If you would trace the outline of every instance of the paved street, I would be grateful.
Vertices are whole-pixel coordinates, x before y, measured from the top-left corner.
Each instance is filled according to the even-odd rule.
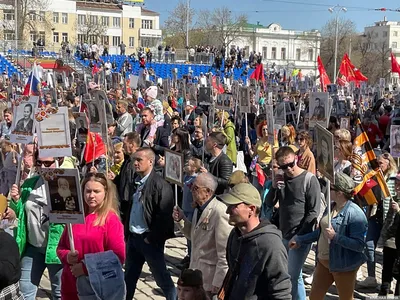
[[[179,237],[167,241],[166,250],[166,258],[168,267],[172,274],[174,282],[176,283],[180,272],[180,270],[175,267],[185,255],[186,247],[186,241],[183,237]],[[137,290],[134,299],[140,300],[151,299],[165,299],[162,295],[161,290],[157,288],[157,287],[146,263],[144,267],[140,280],[137,286]],[[50,286],[47,273],[43,277],[40,286],[40,290],[37,299],[49,299],[50,291]],[[356,289],[355,295],[355,299],[365,299],[370,297],[377,296],[377,292],[375,289],[367,290]],[[311,251],[305,264],[304,273],[308,275],[310,274],[314,268],[314,252]],[[335,287],[332,287],[326,299],[339,299]],[[377,264],[377,270],[378,282],[380,282],[381,272],[381,265]],[[378,262],[382,262],[382,255],[381,251],[378,251],[377,256]],[[363,272],[366,277],[366,265],[363,265]],[[306,286],[309,292],[310,286]]]

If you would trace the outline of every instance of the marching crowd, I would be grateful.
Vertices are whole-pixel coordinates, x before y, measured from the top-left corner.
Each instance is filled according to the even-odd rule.
[[[45,269],[49,271],[52,299],[133,299],[144,262],[148,264],[155,281],[168,300],[239,299],[307,299],[302,270],[313,243],[316,251],[316,266],[311,286],[310,299],[323,299],[331,285],[335,283],[340,299],[352,299],[356,284],[362,287],[377,287],[375,249],[378,245],[383,247],[383,269],[379,295],[399,294],[399,284],[391,291],[392,276],[399,277],[400,226],[399,217],[400,174],[393,156],[385,151],[378,154],[377,161],[391,195],[387,197],[381,196],[375,204],[370,204],[354,193],[357,182],[355,175],[360,169],[352,154],[356,122],[352,119],[351,130],[339,128],[338,119],[332,115],[327,129],[334,135],[334,180],[329,186],[319,170],[312,133],[308,126],[308,103],[301,120],[305,130],[296,130],[296,124],[288,124],[282,127],[273,145],[268,142],[268,125],[265,114],[251,113],[240,122],[235,118],[234,105],[230,111],[217,111],[214,117],[210,106],[195,106],[184,100],[177,105],[178,91],[173,89],[162,99],[157,99],[157,86],[134,91],[130,98],[123,96],[122,88],[110,91],[105,105],[109,105],[107,151],[86,162],[82,157],[83,145],[75,139],[78,127],[72,112],[85,111],[91,118],[92,110],[82,109],[77,91],[71,90],[61,105],[67,106],[71,112],[70,125],[74,156],[39,158],[37,144],[17,145],[8,141],[14,112],[4,109],[0,130],[2,158],[1,190],[12,198],[2,217],[0,236],[0,299],[35,299],[39,283]],[[67,226],[48,222],[49,200],[41,173],[41,168],[79,168],[82,175],[81,190],[84,201],[85,223],[72,225],[73,247]],[[373,146],[390,150],[388,142],[394,99],[385,99],[382,105],[363,113],[362,125]],[[187,255],[180,264],[182,271],[176,287],[166,266],[164,251],[166,240],[175,237],[178,230],[187,238]],[[183,156],[183,178],[181,186],[177,187],[164,179],[164,172],[178,171],[164,159],[169,149]],[[365,262],[368,267],[368,278],[358,282],[358,271]],[[16,184],[18,160],[21,155],[21,181]],[[100,87],[90,84],[89,94]],[[52,101],[46,97],[44,105],[52,106]],[[13,229],[13,237],[3,230]],[[245,120],[249,121],[247,134]]]

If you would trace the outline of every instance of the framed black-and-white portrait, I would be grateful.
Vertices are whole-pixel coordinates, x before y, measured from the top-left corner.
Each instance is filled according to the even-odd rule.
[[[85,214],[82,194],[80,184],[79,171],[76,169],[55,169],[43,168],[41,174],[45,182],[46,191],[50,204],[49,223],[80,224],[84,223]]]
[[[77,135],[76,136],[79,142],[84,143],[86,143],[89,126],[86,114],[87,113],[81,112],[77,113],[74,113],[75,121],[76,125]]]
[[[14,99],[13,106],[13,118],[11,126],[10,142],[27,144],[27,143],[32,143],[36,125],[35,127],[36,122],[34,117],[35,111],[38,106],[39,97],[28,97],[30,98],[23,97],[19,97]]]
[[[199,94],[198,101],[200,105],[203,105],[212,104],[211,92],[211,88],[209,87],[204,87],[204,86],[199,88]]]
[[[333,149],[333,134],[319,124],[316,124],[315,128],[316,132],[317,150],[317,156],[316,158],[318,171],[322,174],[334,184],[334,171],[333,158],[334,154]]]
[[[286,102],[282,101],[276,104],[275,111],[275,124],[281,125],[282,126],[286,125]]]
[[[328,93],[318,92],[313,92],[310,97],[309,108],[310,123],[309,125],[312,129],[317,124],[319,124],[324,127],[328,127],[329,115],[330,111],[329,100],[329,95]]]
[[[250,101],[251,97],[250,92],[250,87],[245,86],[241,86],[240,88],[239,86],[239,100],[240,112],[245,113],[250,113],[251,111],[251,106]]]
[[[390,152],[393,157],[400,157],[400,125],[391,125],[390,130]]]
[[[164,170],[165,180],[166,180],[174,184],[176,184],[180,186],[183,186],[183,167],[184,159],[183,154],[166,149],[165,152],[165,172]]]
[[[345,129],[350,130],[350,117],[341,117],[340,120],[340,129]]]

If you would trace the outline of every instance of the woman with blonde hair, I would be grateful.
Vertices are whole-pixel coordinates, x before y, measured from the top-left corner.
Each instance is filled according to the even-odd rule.
[[[351,133],[347,129],[341,128],[343,129],[337,129],[334,133],[334,137],[335,141],[342,140],[346,140],[350,142],[351,142]]]
[[[350,159],[352,155],[353,150],[353,146],[351,142],[347,140],[341,139],[337,141],[335,141],[334,148],[334,171],[337,172],[343,172],[350,176],[351,173],[351,164]]]
[[[307,131],[300,131],[297,135],[297,142],[299,146],[299,149],[297,153],[298,159],[298,163],[297,163],[299,167],[310,172],[314,174],[316,174],[316,169],[315,158],[310,148],[312,145],[312,139],[310,135]]]
[[[78,294],[82,297],[82,292],[77,287],[88,281],[88,271],[83,260],[86,259],[85,255],[89,254],[106,252],[111,250],[118,258],[120,263],[123,264],[125,260],[125,247],[123,226],[120,220],[118,208],[118,203],[114,184],[106,178],[104,174],[100,173],[88,173],[82,183],[82,192],[84,200],[85,223],[72,225],[73,236],[75,247],[75,251],[71,251],[67,228],[64,230],[57,248],[57,254],[63,265],[61,292],[64,300],[75,300],[79,299]],[[123,284],[123,276],[120,283]]]
[[[289,124],[290,125],[286,125],[281,128],[281,137],[280,146],[288,146],[292,148],[294,152],[297,152],[298,150],[299,149],[295,146],[296,132],[293,126]]]
[[[365,288],[376,287],[377,285],[375,269],[376,262],[375,257],[375,250],[380,236],[384,221],[389,210],[391,201],[391,197],[383,197],[383,195],[378,204],[372,205],[369,206],[367,214],[368,220],[368,230],[366,238],[367,250],[366,252],[367,256],[367,263],[368,277],[363,281],[358,283],[359,286]],[[385,152],[380,155],[377,160],[385,180],[390,193],[392,197],[396,197],[395,184],[398,169],[393,158],[389,153]]]

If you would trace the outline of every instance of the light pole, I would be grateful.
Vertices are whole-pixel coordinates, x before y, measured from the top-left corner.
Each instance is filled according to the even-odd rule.
[[[340,11],[341,12],[346,12],[347,10],[345,7],[338,5],[335,6],[330,8],[327,10],[331,13],[336,13],[336,21],[335,40],[335,44],[334,71],[334,80],[336,83],[337,73],[337,61],[338,43],[338,25],[339,20],[338,20]]]

